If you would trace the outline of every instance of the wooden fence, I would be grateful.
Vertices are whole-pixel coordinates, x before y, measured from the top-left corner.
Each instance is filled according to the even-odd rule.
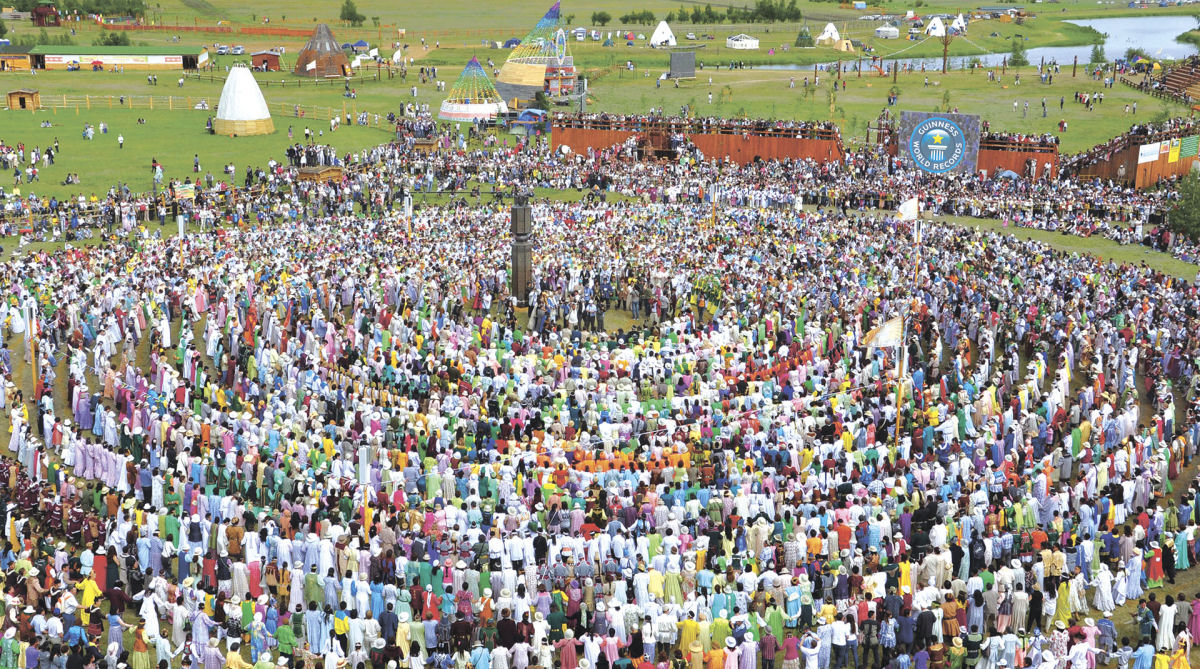
[[[273,87],[280,88],[307,88],[322,86],[340,86],[349,83],[353,85],[379,81],[386,76],[387,68],[377,68],[368,75],[363,73],[371,68],[362,67],[355,76],[348,78],[340,76],[326,78],[304,77],[296,77],[288,76],[285,72],[290,72],[290,68],[279,74],[285,74],[279,79],[273,79],[261,76],[256,78],[260,87],[267,88]],[[193,81],[216,83],[223,84],[226,78],[224,74],[218,75],[211,72],[186,72],[183,77]]]
[[[1176,94],[1166,90],[1144,86],[1140,82],[1121,76],[1118,81],[1129,87],[1147,95],[1167,101],[1174,102],[1181,104],[1190,104],[1194,101],[1186,94]]]

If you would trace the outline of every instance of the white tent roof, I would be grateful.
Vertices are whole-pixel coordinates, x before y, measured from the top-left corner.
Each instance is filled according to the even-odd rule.
[[[874,32],[875,32],[876,37],[887,38],[897,38],[899,35],[899,30],[895,26],[885,25],[876,28]]]
[[[820,36],[818,36],[817,41],[840,41],[841,37],[839,32],[833,23],[828,23]]]
[[[651,46],[674,46],[677,44],[675,36],[668,25],[665,21],[660,21],[653,34],[650,40]]]
[[[942,37],[946,35],[946,29],[940,17],[932,17],[924,30],[925,34],[935,37]]]
[[[234,121],[250,121],[271,118],[267,104],[255,79],[247,67],[239,64],[231,68],[221,94],[216,117],[223,120]]]
[[[957,31],[962,32],[966,32],[967,24],[961,12],[953,21],[951,25],[951,29]]]
[[[759,45],[759,39],[743,33],[727,37],[726,44],[726,48],[757,49]]]

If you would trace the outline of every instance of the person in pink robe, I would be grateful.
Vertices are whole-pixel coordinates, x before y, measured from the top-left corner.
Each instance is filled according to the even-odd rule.
[[[1200,593],[1196,598],[1192,600],[1188,626],[1189,631],[1194,639],[1200,639]]]
[[[577,647],[582,643],[574,638],[573,630],[568,629],[565,638],[553,643],[559,654],[559,660],[558,665],[563,669],[578,669],[578,664]]]

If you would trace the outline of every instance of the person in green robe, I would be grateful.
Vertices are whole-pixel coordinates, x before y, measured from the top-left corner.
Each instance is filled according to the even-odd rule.
[[[323,603],[324,599],[324,592],[322,580],[317,573],[317,568],[314,564],[309,573],[305,575],[303,589],[305,604],[318,603]]]

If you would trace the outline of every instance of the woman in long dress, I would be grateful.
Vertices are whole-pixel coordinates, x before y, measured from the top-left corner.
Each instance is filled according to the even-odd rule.
[[[1127,573],[1125,569],[1121,567],[1118,571],[1114,579],[1112,592],[1114,604],[1118,607],[1123,606],[1127,598]]]
[[[1173,651],[1175,648],[1175,643],[1174,624],[1177,607],[1173,597],[1168,595],[1159,610],[1159,623],[1157,633],[1156,647],[1161,650]]]
[[[1101,563],[1096,575],[1091,582],[1091,586],[1095,588],[1095,593],[1093,601],[1094,607],[1102,612],[1115,610],[1116,607],[1113,598],[1113,576],[1107,564]]]
[[[1126,563],[1127,576],[1126,579],[1126,598],[1134,600],[1139,599],[1143,593],[1142,583],[1143,563],[1141,550],[1135,548],[1132,555]]]

